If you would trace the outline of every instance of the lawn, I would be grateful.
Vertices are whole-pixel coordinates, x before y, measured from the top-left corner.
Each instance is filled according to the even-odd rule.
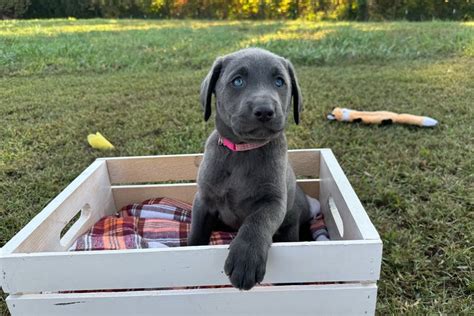
[[[474,288],[473,272],[474,212],[474,139],[474,23],[423,22],[369,23],[237,22],[118,20],[67,20],[15,21],[0,21],[0,247],[4,244],[97,157],[201,152],[206,137],[214,127],[212,121],[204,124],[198,98],[199,85],[216,56],[247,46],[257,46],[269,49],[292,60],[299,76],[305,103],[299,127],[290,122],[287,133],[290,148],[329,147],[334,151],[354,188],[383,239],[384,249],[377,308],[379,314],[455,314],[472,312]],[[389,110],[431,116],[439,120],[439,126],[431,129],[401,126],[368,126],[328,122],[324,116],[336,105],[366,110]],[[107,153],[91,150],[86,141],[87,133],[100,131],[115,144],[117,150]],[[1,301],[0,312],[7,314],[5,303]]]

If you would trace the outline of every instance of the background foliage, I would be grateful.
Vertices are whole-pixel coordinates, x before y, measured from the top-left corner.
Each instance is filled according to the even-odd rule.
[[[472,19],[474,15],[474,0],[293,0],[148,0],[0,0],[0,17],[9,18],[38,18],[71,17],[84,18],[99,17],[114,18],[118,17],[137,18],[189,18],[212,19],[293,19],[300,18],[312,20],[394,20],[405,19],[415,21],[437,19],[464,20]]]

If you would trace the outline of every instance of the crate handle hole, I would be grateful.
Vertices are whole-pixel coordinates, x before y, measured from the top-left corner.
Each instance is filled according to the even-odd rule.
[[[336,204],[333,198],[330,196],[328,199],[328,207],[330,211],[337,229],[340,237],[343,238],[344,234],[344,228],[343,221],[341,217]]]
[[[83,207],[81,207],[71,219],[67,222],[63,228],[60,233],[60,243],[62,247],[67,247],[70,242],[72,238],[75,238],[76,232],[80,230],[83,225],[89,218],[91,213],[91,209],[90,205],[86,203]]]

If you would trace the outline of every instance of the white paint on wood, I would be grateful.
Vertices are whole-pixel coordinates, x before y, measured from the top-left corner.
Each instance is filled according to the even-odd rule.
[[[112,190],[116,206],[119,209],[127,205],[134,203],[140,203],[147,199],[161,197],[166,197],[180,200],[192,204],[197,188],[196,183],[179,183],[177,184],[162,184],[140,185],[113,185]],[[319,179],[299,179],[297,181],[305,193],[315,198],[319,196]]]
[[[84,232],[101,217],[115,212],[116,207],[158,196],[168,196],[191,202],[196,189],[196,184],[172,184],[111,186],[111,183],[161,182],[171,180],[195,180],[202,154],[188,155],[112,158],[99,159],[82,173],[22,230],[0,250],[0,284],[5,292],[13,294],[7,300],[13,314],[55,315],[76,313],[93,315],[106,313],[146,314],[160,311],[166,314],[179,312],[208,315],[214,313],[248,314],[247,306],[251,306],[256,314],[296,314],[297,310],[303,313],[342,314],[373,313],[375,309],[376,282],[380,274],[382,246],[379,236],[330,149],[290,150],[289,158],[298,176],[316,178],[321,174],[321,181],[313,179],[298,180],[303,189],[313,197],[319,197],[332,238],[346,239],[341,241],[282,243],[273,244],[270,250],[265,283],[330,282],[355,282],[365,284],[282,286],[256,289],[249,292],[241,292],[231,289],[126,292],[73,294],[19,294],[35,292],[77,290],[144,288],[214,285],[229,285],[228,280],[222,270],[229,246],[211,246],[111,251],[63,252],[78,235]],[[341,237],[337,232],[334,214],[329,211],[328,202],[331,196],[342,221]],[[80,218],[60,240],[61,231],[79,209],[83,209]],[[73,303],[79,296],[85,303]]]
[[[342,238],[343,235],[344,237],[344,227],[342,219],[340,214],[337,208],[337,206],[334,200],[331,196],[329,196],[328,201],[328,205],[329,211],[331,214],[332,219],[333,219],[337,230],[338,236]]]
[[[327,149],[321,149],[321,156],[320,175],[321,181],[320,196],[323,213],[332,239],[341,238],[333,233],[338,231],[334,220],[327,206],[329,198],[333,198],[343,222],[344,228],[344,233],[343,240],[354,239],[377,240],[381,243],[379,235],[370,220],[366,212],[331,150]]]
[[[190,181],[196,180],[198,169],[202,159],[202,154],[187,154],[185,155],[142,156],[140,157],[122,157],[104,158],[107,162],[110,178],[112,184],[124,184],[154,182],[179,181],[185,180]],[[308,177],[317,178],[319,175],[319,150],[315,149],[309,149],[305,150],[289,150],[289,160],[293,167],[296,175],[303,177]]]
[[[12,254],[2,258],[2,264],[5,292],[10,293],[48,291],[144,288],[214,285],[226,285],[230,283],[222,270],[228,253],[228,245],[223,246],[208,246],[129,250],[76,252],[63,253],[59,252],[47,253]],[[265,283],[328,282],[337,281],[374,281],[379,278],[381,258],[381,244],[377,241],[327,241],[319,242],[275,243],[270,247]]]
[[[3,247],[4,254],[15,252],[60,251],[65,250],[73,240],[88,229],[104,215],[111,214],[115,211],[115,206],[113,200],[106,166],[104,161],[98,159],[82,173],[65,189],[54,199]],[[87,204],[91,207],[91,212],[84,212],[76,225],[73,225],[64,237],[62,244],[60,241],[60,234],[62,230],[73,217]]]
[[[326,285],[303,285],[262,287],[257,287],[249,291],[241,291],[231,288],[182,290],[96,293],[10,295],[7,299],[7,303],[13,316],[26,315],[90,315],[204,315],[303,315],[373,315],[375,311],[377,288],[376,284],[328,284]]]

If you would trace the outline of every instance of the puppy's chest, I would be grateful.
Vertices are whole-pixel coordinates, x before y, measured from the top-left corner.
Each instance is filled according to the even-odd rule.
[[[209,176],[207,182],[212,184],[212,189],[209,193],[213,195],[216,200],[229,203],[230,204],[237,203],[239,200],[247,198],[249,194],[253,191],[248,189],[256,185],[256,179],[250,173],[250,172],[241,168],[234,167],[230,164],[222,164],[220,165],[215,165],[215,169],[210,178]]]
[[[242,161],[237,163],[231,159],[225,159],[221,161],[209,164],[210,169],[205,172],[200,182],[202,193],[212,202],[219,217],[223,222],[232,227],[238,228],[245,217],[255,210],[252,209],[252,202],[259,193],[261,185],[265,180],[258,173],[252,171],[256,166],[252,164],[242,164]]]
[[[214,202],[216,215],[225,224],[235,229],[239,228],[246,217],[254,211],[250,202],[254,199],[252,190],[248,190],[253,186],[245,181],[236,181],[229,176],[223,178],[217,183],[216,190],[214,190]]]

